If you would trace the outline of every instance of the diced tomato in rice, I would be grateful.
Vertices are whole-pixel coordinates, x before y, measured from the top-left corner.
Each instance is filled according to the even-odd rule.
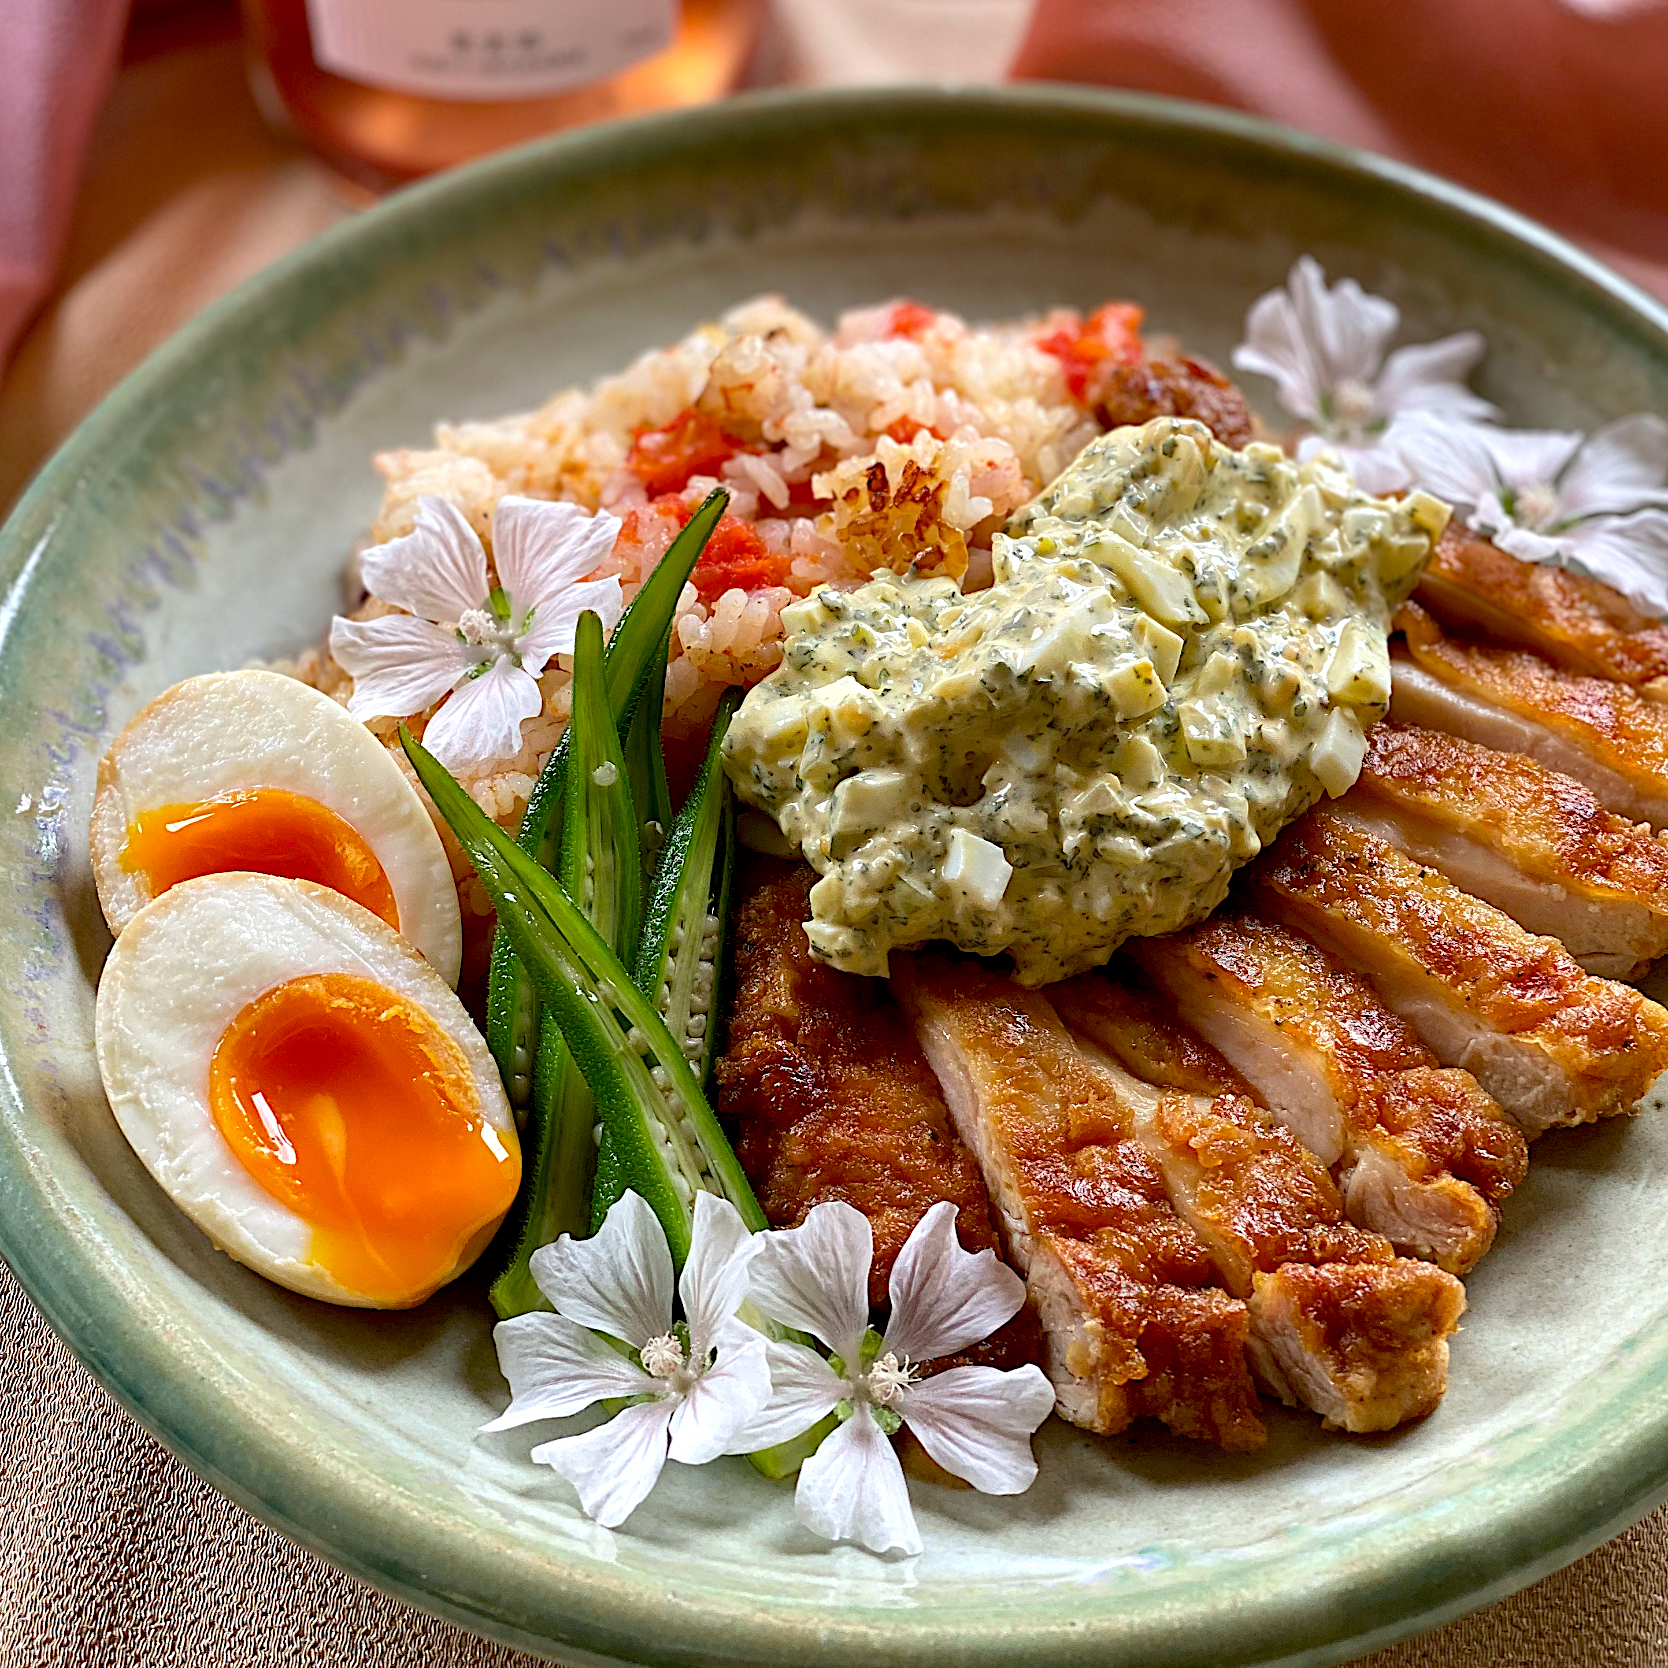
[[[701,601],[710,608],[719,597],[732,588],[747,591],[786,585],[791,566],[790,557],[773,553],[751,524],[727,512],[719,520],[690,576]],[[632,513],[637,520],[628,522],[628,532],[641,540],[643,517],[672,516],[679,526],[687,522],[701,500],[670,493],[657,498],[642,510]]]
[[[731,588],[750,591],[787,584],[791,564],[788,556],[773,554],[752,526],[726,512],[721,518],[695,566],[691,578],[703,603],[710,605]]]
[[[903,300],[894,304],[887,328],[889,336],[917,339],[938,319],[936,311],[919,303],[909,300]]]
[[[626,466],[636,473],[651,496],[673,493],[685,486],[693,475],[717,475],[723,465],[744,446],[717,421],[691,406],[660,428],[635,431]]]
[[[1081,404],[1086,398],[1089,383],[1097,367],[1109,359],[1131,364],[1141,360],[1143,348],[1140,332],[1144,309],[1131,303],[1110,302],[1095,310],[1076,330],[1061,329],[1037,340],[1037,346],[1060,361],[1071,396]]]
[[[940,439],[946,438],[937,429],[908,417],[897,418],[882,432],[902,445],[908,445],[913,442],[917,434],[923,429]]]

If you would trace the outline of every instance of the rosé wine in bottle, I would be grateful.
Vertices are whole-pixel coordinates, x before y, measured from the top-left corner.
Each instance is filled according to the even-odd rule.
[[[270,119],[293,128],[348,179],[377,191],[561,127],[710,100],[733,90],[745,72],[758,34],[762,0],[582,0],[242,0],[255,91]]]

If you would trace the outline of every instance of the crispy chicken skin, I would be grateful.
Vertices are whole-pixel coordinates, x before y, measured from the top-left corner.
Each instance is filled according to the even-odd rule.
[[[1222,1054],[1176,1017],[1174,1007],[1142,982],[1142,974],[1121,956],[1104,968],[1047,988],[1047,993],[1058,1014],[1079,1038],[1087,1038],[1135,1077],[1154,1087],[1176,1089],[1201,1096],[1238,1095],[1255,1101],[1255,1091]]]
[[[1271,1270],[1288,1261],[1387,1260],[1393,1255],[1388,1241],[1344,1222],[1342,1197],[1327,1168],[1257,1102],[1226,1060],[1165,1012],[1156,997],[1097,972],[1048,988],[1045,995],[1121,1108],[1122,1134],[1141,1143],[1164,1178],[1170,1202],[1205,1242],[1225,1289],[1238,1298],[1251,1295],[1254,1272]]]
[[[1406,1018],[1441,1062],[1467,1069],[1531,1139],[1549,1127],[1581,1123],[1631,1110],[1668,1064],[1668,1013],[1630,986],[1588,976],[1556,941],[1527,933],[1503,913],[1328,810],[1316,810],[1292,826],[1250,872],[1255,908],[1296,928],[1369,979],[1387,1005]]]
[[[1528,649],[1571,672],[1616,680],[1659,698],[1668,696],[1668,626],[1648,615],[1601,581],[1551,565],[1520,561],[1452,520],[1424,568],[1416,599],[1448,627],[1486,636],[1497,643]]]
[[[1405,634],[1405,650],[1394,657],[1391,719],[1451,733],[1503,752],[1519,752],[1584,784],[1609,811],[1660,830],[1668,826],[1668,703],[1651,699],[1622,684],[1561,669],[1532,653],[1464,642],[1444,636],[1434,617],[1412,602],[1398,612],[1394,625]]]
[[[1022,989],[976,964],[929,953],[894,956],[892,983],[941,1082],[964,1139],[977,1154],[1005,1233],[1010,1260],[1024,1275],[1047,1338],[1046,1364],[1063,1418],[1105,1434],[1123,1429],[1138,1415],[1157,1417],[1175,1431],[1237,1450],[1258,1447],[1266,1437],[1246,1359],[1247,1307],[1216,1288],[1217,1272],[1204,1242],[1171,1205],[1163,1176],[1130,1129],[1129,1115],[1112,1085],[1084,1059],[1042,993]]]
[[[1253,1360],[1259,1380],[1288,1402],[1300,1402],[1322,1413],[1326,1426],[1358,1432],[1386,1430],[1432,1412],[1445,1392],[1449,1354],[1447,1336],[1456,1328],[1466,1305],[1460,1281],[1431,1264],[1401,1258],[1382,1266],[1334,1262],[1314,1265],[1288,1264],[1271,1273],[1257,1275],[1251,1303]]]
[[[1149,1001],[1094,974],[1042,993],[1020,989],[973,964],[927,955],[900,964],[894,976],[970,1144],[978,1151],[1016,1258],[1026,1270],[1050,1341],[1050,1368],[1065,1416],[1107,1431],[1138,1413],[1154,1414],[1178,1431],[1239,1448],[1258,1440],[1244,1401],[1246,1364],[1268,1363],[1265,1387],[1349,1430],[1378,1430],[1429,1411],[1446,1350],[1433,1348],[1457,1316],[1458,1282],[1434,1268],[1411,1277],[1386,1240],[1343,1222],[1340,1197],[1326,1169],[1244,1093],[1216,1091],[1233,1070]],[[1213,1278],[1251,1305],[1247,1318],[1197,1287]],[[1333,1262],[1353,1270],[1349,1279],[1307,1280],[1294,1268]],[[1110,1050],[1063,1030],[1053,998],[1088,1032],[1107,1036]],[[1158,1068],[1159,1085],[1143,1082],[1120,1064],[1119,1054]],[[1368,1331],[1381,1343],[1378,1375],[1371,1357],[1346,1342]],[[1257,1294],[1271,1278],[1281,1299],[1259,1320]],[[1393,1358],[1396,1330],[1406,1332],[1405,1358]],[[1159,1045],[1166,1030],[1178,1045],[1166,1061]]]
[[[842,1199],[869,1217],[875,1240],[869,1295],[876,1307],[886,1304],[889,1270],[909,1233],[934,1202],[946,1199],[958,1205],[958,1237],[969,1251],[995,1247],[997,1242],[977,1164],[955,1132],[935,1077],[884,983],[841,973],[811,958],[801,923],[809,917],[808,892],[817,877],[808,865],[750,856],[736,877],[735,984],[727,1049],[717,1062],[721,1113],[737,1124],[736,1151],[768,1218],[775,1227],[797,1226],[816,1203]]]
[[[1370,731],[1364,767],[1355,787],[1331,809],[1509,914],[1528,931],[1558,938],[1589,974],[1628,978],[1668,950],[1668,844],[1644,827],[1611,814],[1581,784],[1520,754],[1502,754],[1458,737],[1414,726],[1382,724]]]
[[[1320,1162],[1337,1167],[1349,1220],[1384,1235],[1397,1249],[1462,1274],[1492,1245],[1500,1202],[1522,1179],[1528,1159],[1523,1136],[1466,1071],[1443,1070],[1408,1025],[1383,1005],[1370,986],[1295,932],[1231,908],[1192,929],[1132,946],[1139,965],[1178,1005],[1182,1018],[1211,1039]]]

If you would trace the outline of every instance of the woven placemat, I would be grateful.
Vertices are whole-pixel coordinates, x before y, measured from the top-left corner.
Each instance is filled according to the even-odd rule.
[[[482,1640],[360,1584],[248,1516],[175,1460],[100,1389],[34,1310],[5,1266],[0,1264],[0,1668],[533,1668],[535,1658]],[[1668,1661],[1668,1512],[1667,1507],[1576,1565],[1475,1616],[1361,1660],[1356,1668],[1659,1668]]]

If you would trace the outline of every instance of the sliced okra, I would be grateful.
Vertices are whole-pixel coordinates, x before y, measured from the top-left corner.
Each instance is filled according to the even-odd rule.
[[[567,787],[563,796],[563,828],[559,857],[561,885],[616,953],[627,957],[635,950],[640,917],[640,863],[636,820],[619,735],[609,707],[603,674],[603,640],[599,616],[586,611],[576,626]],[[596,1115],[592,1094],[562,1035],[549,1016],[543,1014],[533,1072],[531,1110],[524,1131],[523,1180],[508,1233],[509,1257],[489,1292],[496,1311],[505,1319],[545,1304],[529,1267],[533,1252],[567,1232],[581,1237],[590,1230],[592,1182],[596,1150],[591,1133]]]
[[[689,1250],[694,1193],[704,1188],[730,1200],[750,1230],[764,1230],[766,1220],[687,1060],[653,1005],[634,984],[624,964],[563,891],[556,879],[486,816],[448,772],[402,728],[401,741],[417,775],[474,865],[508,936],[595,1096],[601,1122],[610,1136],[628,1187],[643,1196],[662,1222],[675,1265],[681,1268]]]
[[[621,734],[627,734],[658,662],[664,679],[664,650],[683,586],[728,503],[728,494],[720,487],[697,508],[623,614],[609,642],[603,670],[609,709]],[[488,983],[486,1038],[499,1066],[510,1102],[521,1117],[530,1101],[538,1033],[539,998],[502,929],[495,938]],[[535,783],[517,838],[525,850],[547,868],[555,869],[560,841],[570,741],[565,731]]]
[[[660,652],[655,658],[628,726],[622,733],[627,773],[639,820],[642,895],[647,899],[673,817],[663,751],[661,731],[670,640],[669,632]]]
[[[720,754],[723,738],[739,700],[739,691],[728,691],[721,702],[701,772],[668,837],[645,913],[635,972],[637,987],[652,1003],[697,1080],[704,1088],[710,1074],[716,1035],[716,990],[722,958],[724,913],[733,851],[731,797]],[[623,1165],[608,1173],[599,1167],[592,1205],[594,1225],[632,1184]]]

